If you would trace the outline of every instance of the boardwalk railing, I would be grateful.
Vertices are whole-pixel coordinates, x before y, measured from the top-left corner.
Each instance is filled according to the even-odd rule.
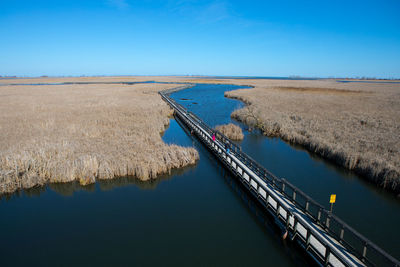
[[[169,97],[170,93],[186,88],[191,85],[186,85],[182,87],[160,92],[162,99],[168,103],[175,111],[176,116],[192,131],[243,184],[259,201],[263,206],[277,218],[277,222],[290,233],[293,239],[297,237],[300,243],[311,256],[323,265],[338,266],[395,266],[400,267],[400,262],[388,254],[330,212],[299,189],[284,179],[280,179],[271,173],[242,151],[240,147],[235,144],[223,134],[211,128],[197,116]],[[215,135],[215,141],[211,138]]]

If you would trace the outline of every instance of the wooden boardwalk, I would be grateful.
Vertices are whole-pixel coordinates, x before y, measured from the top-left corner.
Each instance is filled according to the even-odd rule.
[[[248,190],[265,208],[269,212],[274,215],[279,226],[288,233],[289,238],[298,242],[319,264],[327,266],[395,266],[400,267],[400,262],[396,260],[328,211],[300,190],[283,179],[277,178],[243,152],[224,135],[205,124],[202,120],[169,97],[170,91],[160,92],[161,97],[173,108],[177,117],[201,140],[226,168],[230,170]]]

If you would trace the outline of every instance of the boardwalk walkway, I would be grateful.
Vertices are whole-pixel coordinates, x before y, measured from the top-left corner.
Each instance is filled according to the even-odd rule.
[[[219,132],[212,129],[199,118],[169,97],[170,93],[175,90],[160,92],[161,97],[173,108],[177,117],[201,140],[226,168],[230,170],[248,190],[265,208],[269,212],[273,214],[279,226],[286,231],[292,240],[296,240],[319,264],[329,266],[395,266],[400,267],[400,262],[392,257],[353,229],[297,188],[285,180],[276,177],[240,150],[240,147],[231,142],[228,138]]]

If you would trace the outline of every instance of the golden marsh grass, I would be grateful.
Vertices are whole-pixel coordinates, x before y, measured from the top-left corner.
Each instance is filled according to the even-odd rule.
[[[84,77],[12,79],[1,80],[1,83],[98,82],[133,82],[149,80],[163,82],[209,83],[232,84],[255,87],[252,89],[244,89],[226,93],[228,97],[240,99],[247,104],[245,108],[234,112],[232,116],[252,126],[260,128],[264,134],[280,137],[286,141],[301,145],[311,152],[328,159],[348,169],[353,170],[377,184],[400,193],[400,180],[399,176],[400,162],[400,82],[394,83],[339,83],[334,80],[289,80],[237,79],[205,79],[190,77],[165,76],[157,77],[122,77]],[[3,124],[0,124],[3,137],[5,136]],[[1,95],[3,103],[7,103]],[[5,174],[2,169],[0,176]],[[24,135],[21,130],[18,134]],[[165,89],[170,88],[165,85]]]
[[[244,136],[241,128],[238,126],[232,123],[228,123],[230,124],[220,125],[219,125],[214,128],[223,134],[227,137],[232,140],[243,140]]]
[[[9,193],[22,188],[28,188],[49,183],[60,183],[78,181],[83,185],[93,183],[98,179],[109,179],[126,176],[134,176],[141,180],[154,179],[157,175],[168,172],[172,169],[195,163],[199,156],[195,148],[186,148],[175,145],[168,145],[163,142],[160,135],[169,123],[169,117],[173,112],[156,92],[160,90],[172,88],[178,86],[171,84],[138,84],[134,85],[108,84],[79,85],[13,86],[0,86],[0,193]]]
[[[252,89],[242,89],[225,93],[227,97],[239,99],[247,103],[246,107],[233,112],[232,117],[261,130],[266,136],[277,136],[288,142],[301,145],[310,151],[335,162],[339,165],[356,172],[382,187],[400,193],[400,83],[339,83],[331,80],[319,81],[274,81],[262,80],[260,81],[244,81],[256,87]]]

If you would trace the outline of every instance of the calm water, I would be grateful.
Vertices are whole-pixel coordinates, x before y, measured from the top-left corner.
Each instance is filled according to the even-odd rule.
[[[204,148],[185,133],[175,120],[171,120],[171,124],[163,137],[166,142],[195,147],[199,150],[201,160],[194,166],[173,172],[171,176],[165,176],[153,183],[140,183],[130,179],[120,179],[113,181],[103,182],[83,188],[76,184],[62,185],[54,185],[42,189],[32,190],[2,201],[0,205],[0,234],[2,238],[0,245],[0,255],[2,259],[2,265],[100,265],[163,265],[171,266],[180,265],[203,266],[207,265],[224,266],[252,266],[268,263],[279,264],[283,266],[306,265],[304,257],[291,243],[287,244],[281,241],[281,232],[273,224],[271,218],[264,215],[216,161]]]
[[[277,138],[267,138],[256,132],[244,131],[245,137],[240,144],[243,150],[277,176],[285,178],[309,195],[315,200],[329,208],[329,196],[333,193],[337,194],[337,201],[334,207],[334,213],[355,229],[397,258],[400,258],[400,207],[400,199],[379,189],[353,174],[326,161],[313,156],[299,147],[293,147]],[[238,88],[237,86],[223,85],[199,85],[190,89],[177,92],[172,95],[177,101],[198,115],[207,123],[212,126],[223,123],[233,122],[245,129],[245,126],[231,120],[229,116],[234,109],[242,106],[241,102],[223,97],[223,92]]]
[[[196,165],[172,172],[151,183],[138,182],[134,179],[124,178],[84,187],[74,184],[60,184],[31,190],[0,199],[0,254],[2,266],[17,265],[163,265],[216,265],[235,266],[268,264],[281,266],[308,265],[309,261],[293,243],[281,241],[281,231],[275,227],[272,218],[262,212],[254,201],[248,197],[203,146],[186,134],[174,119],[163,136],[164,142],[196,147],[200,154],[200,159]],[[287,178],[321,203],[326,203],[331,192],[339,194],[335,210],[344,220],[399,258],[398,244],[399,232],[396,228],[400,222],[400,206],[394,197],[388,196],[354,176],[309,156],[306,152],[291,147],[277,139],[268,139],[256,133],[246,133],[245,139],[241,144],[244,150],[276,174]],[[230,122],[229,114],[235,109],[243,106],[239,101],[223,98],[224,91],[239,88],[231,85],[198,85],[190,89],[174,93],[175,98],[212,125]]]

